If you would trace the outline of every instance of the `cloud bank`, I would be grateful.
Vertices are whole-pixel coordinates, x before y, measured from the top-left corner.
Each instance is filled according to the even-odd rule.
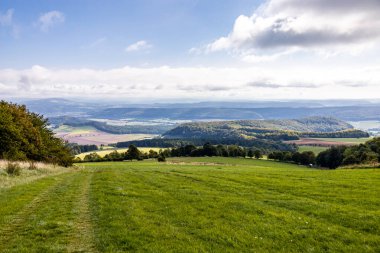
[[[51,69],[36,65],[31,68],[22,70],[12,69],[0,69],[0,93],[4,97],[57,97],[57,93],[63,97],[72,97],[134,99],[180,99],[197,100],[230,99],[266,99],[316,98],[377,98],[380,81],[380,75],[376,67],[361,69],[308,69],[298,69],[292,71],[288,69],[232,68],[208,68],[204,67],[184,68],[174,68],[166,66],[151,68],[144,68],[126,67],[106,70],[86,69]]]

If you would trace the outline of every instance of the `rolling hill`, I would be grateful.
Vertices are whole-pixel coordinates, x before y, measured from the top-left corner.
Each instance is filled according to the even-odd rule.
[[[277,120],[249,120],[227,121],[203,122],[185,123],[165,133],[163,137],[170,138],[229,138],[233,137],[238,138],[249,138],[278,139],[296,139],[300,137],[306,137],[310,136],[315,137],[319,136],[324,137],[366,137],[367,133],[354,129],[353,126],[341,120],[328,117],[308,117],[310,118],[297,119],[287,120],[289,119]]]

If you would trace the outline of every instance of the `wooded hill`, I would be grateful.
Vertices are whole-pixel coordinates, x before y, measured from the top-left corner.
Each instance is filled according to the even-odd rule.
[[[368,133],[354,129],[353,126],[341,120],[329,117],[311,117],[307,118],[288,120],[290,119],[276,120],[248,120],[228,121],[198,122],[182,124],[164,134],[164,138],[222,138],[240,138],[251,139],[256,138],[260,139],[283,140],[293,140],[302,137],[324,137],[349,138],[368,137]]]

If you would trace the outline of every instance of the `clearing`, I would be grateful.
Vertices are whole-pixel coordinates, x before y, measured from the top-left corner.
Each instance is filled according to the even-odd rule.
[[[380,252],[380,169],[326,170],[317,170],[299,166],[263,160],[215,157],[211,158],[182,158],[168,159],[168,163],[161,163],[151,160],[136,162],[111,162],[80,164],[81,168],[19,184],[12,187],[0,188],[0,252],[234,252]]]

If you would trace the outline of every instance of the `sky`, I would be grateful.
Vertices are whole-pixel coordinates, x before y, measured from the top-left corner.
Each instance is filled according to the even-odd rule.
[[[0,0],[0,99],[33,98],[46,98],[53,97],[101,100],[120,100],[134,102],[163,101],[270,100],[308,99],[380,99],[380,0],[374,0],[213,0],[38,0]]]

